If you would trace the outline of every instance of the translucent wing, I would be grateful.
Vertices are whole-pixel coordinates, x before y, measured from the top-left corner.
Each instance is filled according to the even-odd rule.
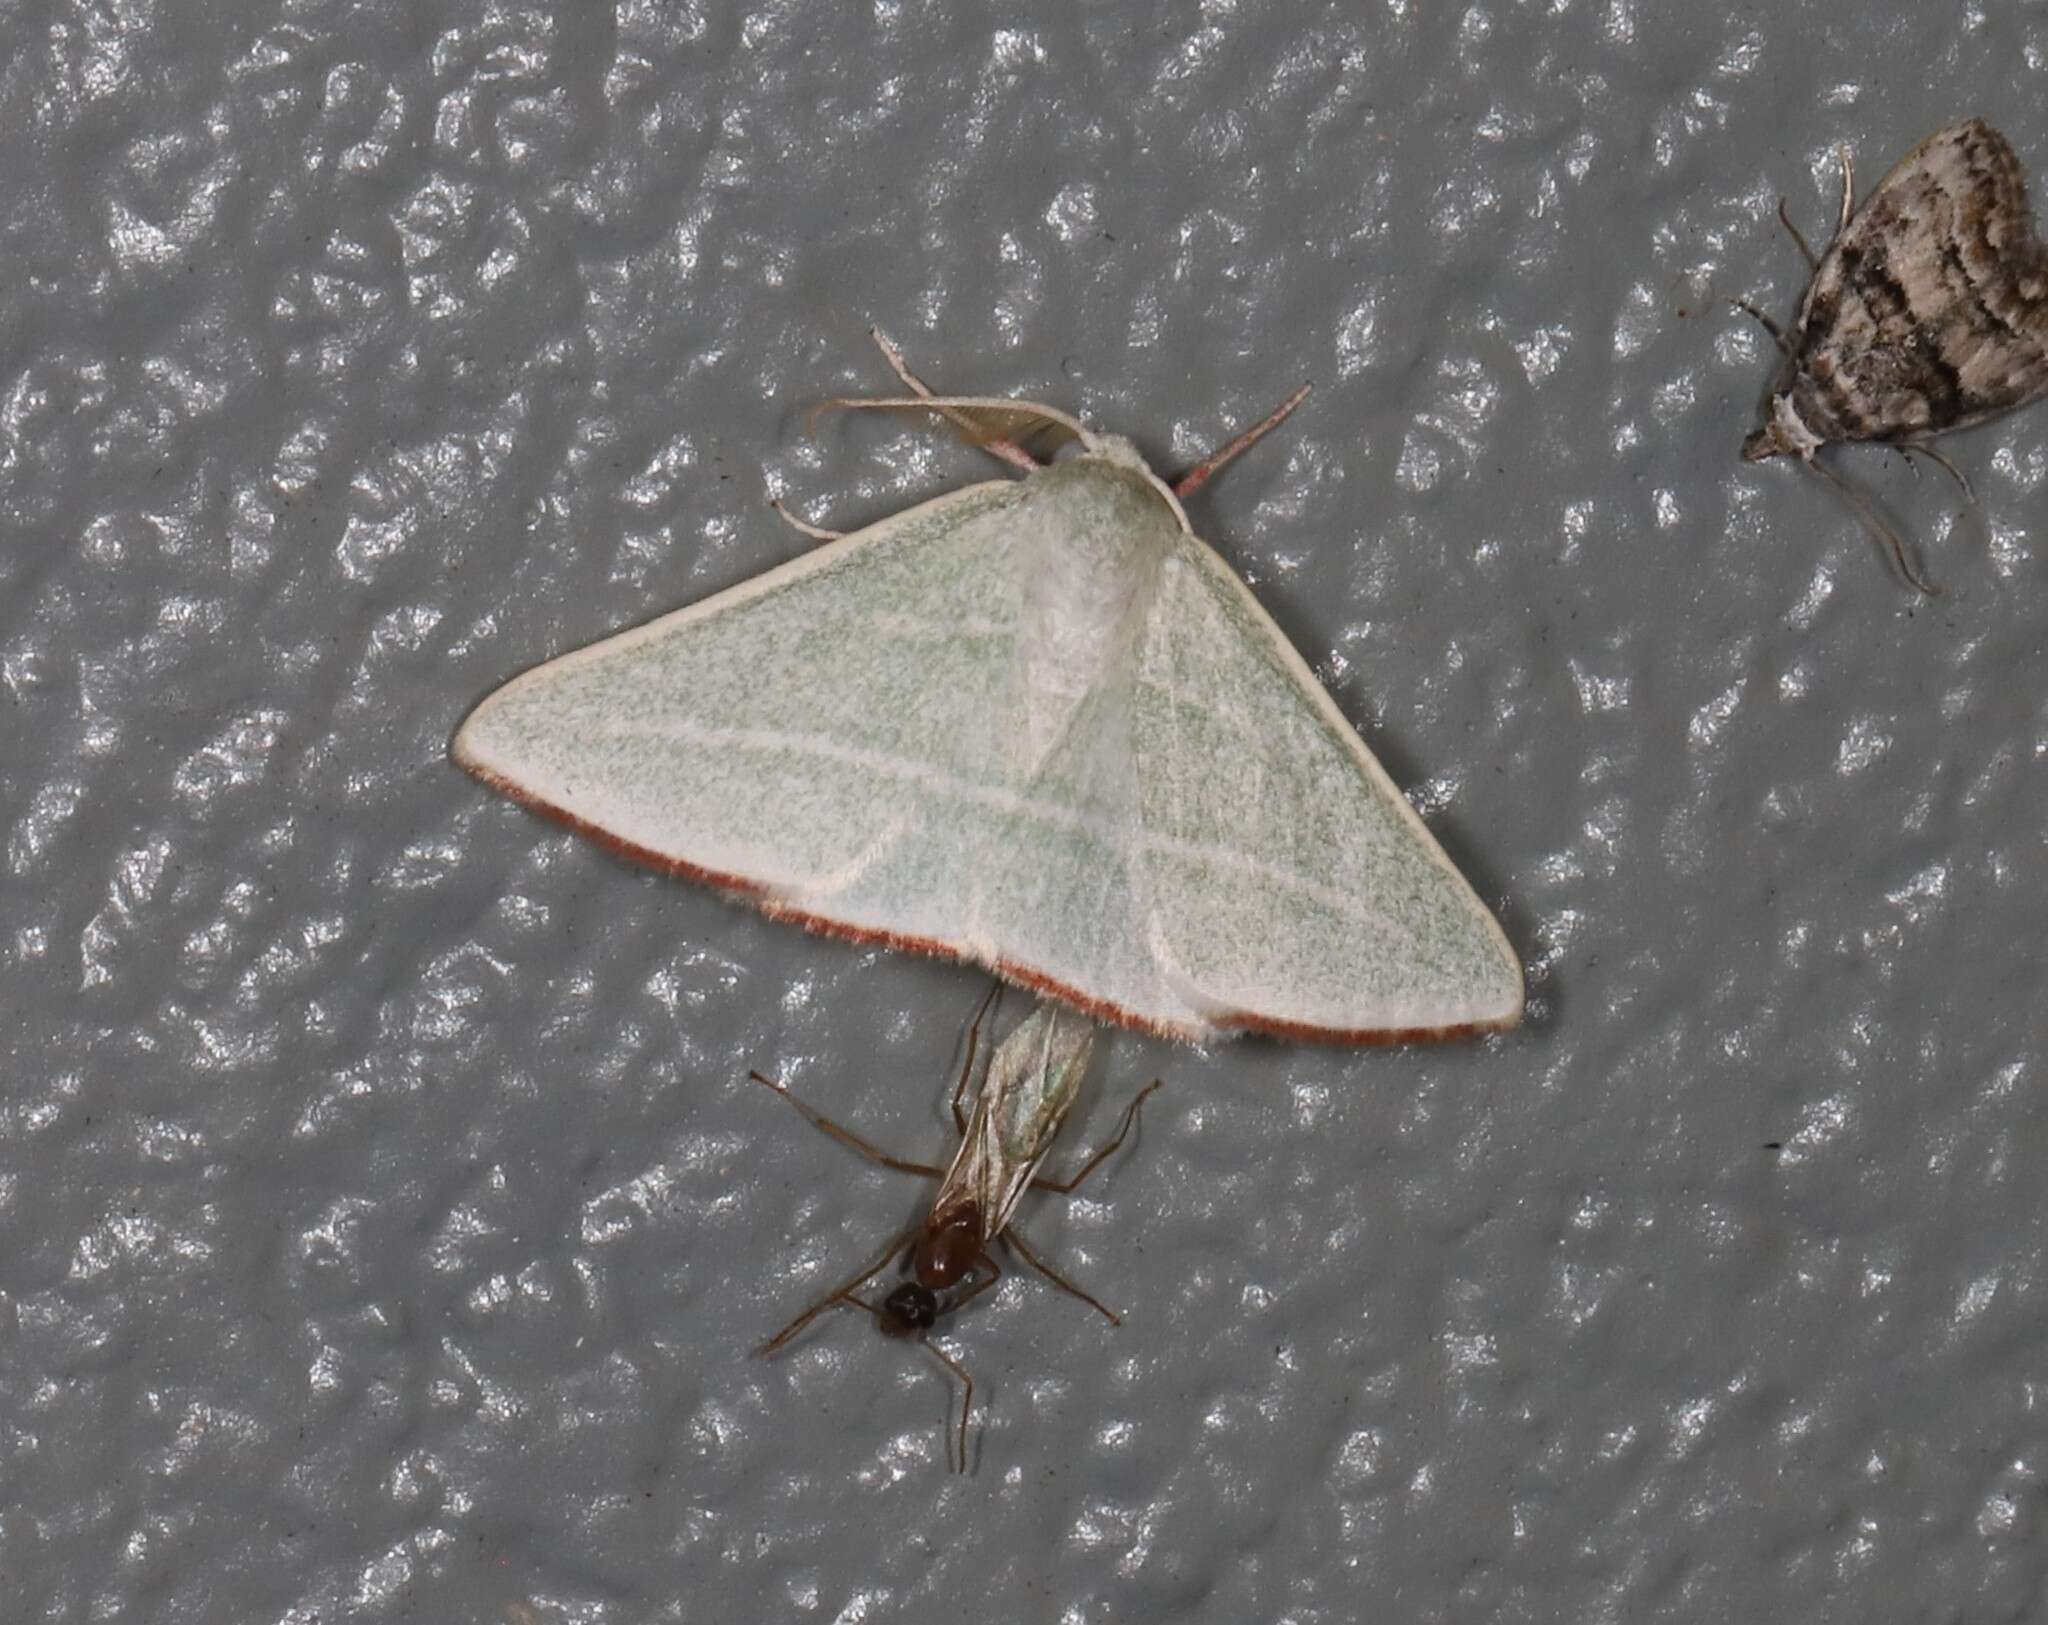
[[[1042,1004],[1004,1040],[993,1055],[959,1150],[932,1205],[935,1216],[970,1202],[979,1218],[982,1240],[990,1240],[1004,1231],[1073,1106],[1089,1062],[1095,1028],[1089,1019],[1054,1005]]]

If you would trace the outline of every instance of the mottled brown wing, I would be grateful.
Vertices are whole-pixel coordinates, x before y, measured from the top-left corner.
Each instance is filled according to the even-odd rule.
[[[2002,135],[1975,118],[1929,135],[1890,170],[1830,246],[1816,270],[1800,313],[1796,366],[1800,415],[1825,439],[1916,440],[1979,422],[2048,392],[2048,253],[2033,232],[2022,168]]]

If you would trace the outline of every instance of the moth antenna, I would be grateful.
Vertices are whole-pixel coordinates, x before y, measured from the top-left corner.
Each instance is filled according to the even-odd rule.
[[[1943,590],[1928,581],[1914,568],[1901,538],[1874,506],[1839,475],[1816,457],[1810,456],[1804,459],[1806,466],[1817,471],[1829,482],[1865,523],[1890,549],[1900,572],[1909,583],[1925,596],[1940,596]]]
[[[1173,484],[1174,496],[1184,498],[1191,495],[1225,466],[1282,423],[1306,399],[1313,385],[1305,383],[1267,416],[1200,461]]]
[[[780,498],[770,498],[769,506],[784,522],[804,536],[819,542],[829,542],[841,539],[846,533],[815,526],[798,517],[787,508]]]
[[[1789,340],[1777,323],[1757,306],[1745,299],[1735,298],[1728,301],[1734,308],[1755,318],[1768,332],[1781,352],[1789,359],[1793,356],[1793,350]]]
[[[1810,273],[1818,268],[1818,259],[1797,227],[1791,220],[1788,213],[1786,200],[1781,194],[1777,209],[1778,218],[1783,227],[1792,237],[1802,254],[1808,266]]]

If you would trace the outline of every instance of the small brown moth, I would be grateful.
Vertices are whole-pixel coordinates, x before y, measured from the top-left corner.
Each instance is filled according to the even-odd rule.
[[[1853,171],[1844,150],[1842,205],[1837,230],[1824,255],[1815,256],[1780,206],[1779,213],[1813,272],[1789,337],[1752,305],[1738,302],[1770,330],[1785,360],[1759,425],[1741,448],[1748,461],[1793,454],[1829,479],[1888,542],[1904,576],[1924,593],[1935,591],[1912,566],[1896,534],[1815,455],[1830,441],[1876,441],[1927,455],[1952,474],[1968,498],[1969,482],[1930,442],[1934,437],[1988,420],[2048,394],[2048,250],[2033,232],[2023,171],[2004,136],[1975,118],[1928,135],[1887,173],[1859,210],[1853,207]]]
[[[1092,1049],[1094,1026],[1087,1018],[1050,1003],[1041,1004],[995,1049],[970,1116],[962,1112],[961,1100],[973,1067],[978,1034],[996,990],[991,989],[969,1031],[966,1057],[951,1103],[962,1143],[949,1170],[892,1156],[800,1101],[782,1085],[755,1071],[753,1079],[774,1090],[821,1130],[883,1166],[941,1181],[926,1218],[895,1236],[877,1261],[823,1297],[759,1348],[763,1356],[777,1352],[826,1309],[841,1304],[865,1310],[884,1334],[918,1341],[962,1380],[965,1390],[958,1436],[959,1471],[967,1469],[967,1431],[974,1384],[963,1366],[926,1338],[940,1316],[952,1313],[994,1285],[1001,1273],[989,1249],[1000,1242],[1052,1282],[1119,1324],[1118,1316],[1049,1267],[1009,1225],[1027,1188],[1069,1194],[1125,1141],[1144,1099],[1161,1085],[1157,1079],[1132,1099],[1116,1135],[1066,1181],[1053,1181],[1038,1172],[1077,1096]],[[874,1305],[855,1293],[894,1259],[908,1253],[910,1276]]]

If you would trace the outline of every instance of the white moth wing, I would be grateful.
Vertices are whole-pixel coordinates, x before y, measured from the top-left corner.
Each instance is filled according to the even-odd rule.
[[[1157,961],[1211,1021],[1295,1035],[1371,1039],[1513,1026],[1524,1002],[1521,968],[1501,929],[1286,639],[1235,573],[1199,539],[1184,533],[1161,573],[1158,596],[1147,618],[1131,729]]]
[[[500,788],[649,862],[753,896],[765,906],[880,935],[924,936],[949,911],[928,889],[959,881],[957,858],[912,884],[907,872],[956,819],[939,816],[943,802],[987,787],[997,685],[1014,615],[1002,575],[1006,515],[1023,495],[1019,483],[996,480],[922,504],[713,597],[530,671],[485,700],[464,723],[453,746],[458,762]]]
[[[1141,471],[1090,456],[925,503],[710,599],[527,673],[479,705],[456,738],[456,759],[489,782],[643,860],[748,895],[768,912],[854,937],[976,960],[1102,1018],[1196,1040],[1233,1027],[1359,1041],[1511,1025],[1521,1010],[1521,971],[1498,928],[1256,602]]]

